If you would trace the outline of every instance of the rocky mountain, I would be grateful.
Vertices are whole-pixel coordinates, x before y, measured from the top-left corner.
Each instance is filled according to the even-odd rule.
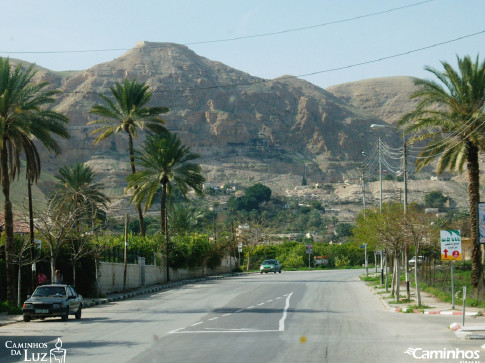
[[[122,56],[84,71],[66,72],[55,72],[39,67],[36,79],[49,82],[51,87],[61,90],[55,109],[66,114],[70,120],[71,140],[61,142],[63,153],[56,157],[42,152],[43,170],[54,175],[60,166],[80,161],[90,163],[96,170],[112,196],[123,195],[124,177],[128,173],[127,140],[124,135],[117,135],[108,141],[95,145],[90,134],[96,127],[87,125],[95,116],[89,114],[89,108],[102,101],[97,94],[110,95],[109,87],[125,78],[147,82],[153,94],[151,105],[166,106],[172,110],[164,116],[168,129],[176,133],[195,151],[201,154],[201,162],[208,181],[214,184],[230,183],[249,184],[261,181],[269,184],[278,192],[300,184],[304,172],[309,182],[327,183],[356,177],[362,150],[367,150],[377,137],[369,130],[372,123],[393,123],[404,113],[414,108],[408,97],[413,89],[412,77],[398,77],[366,80],[334,86],[324,90],[306,81],[289,76],[284,76],[271,80],[261,79],[198,55],[185,46],[169,43],[141,42]],[[400,141],[397,135],[390,135],[389,143],[398,145]]]

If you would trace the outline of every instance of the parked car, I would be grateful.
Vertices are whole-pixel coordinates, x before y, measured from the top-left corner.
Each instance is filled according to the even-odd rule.
[[[83,304],[82,296],[77,293],[72,286],[63,284],[54,284],[52,285],[44,285],[37,287],[32,296],[28,296],[28,298],[23,305],[23,318],[25,322],[38,318],[42,320],[48,317],[61,317],[63,321],[67,321],[69,315],[75,315],[75,319],[81,319],[81,315]]]
[[[409,261],[409,265],[415,265],[416,263],[416,256],[413,256]],[[417,256],[417,263],[420,264],[424,261],[424,256]]]
[[[281,273],[281,266],[278,260],[274,259],[270,259],[270,260],[264,260],[260,267],[260,273],[262,274],[263,272],[268,273],[268,272],[272,272],[276,273],[277,272]]]

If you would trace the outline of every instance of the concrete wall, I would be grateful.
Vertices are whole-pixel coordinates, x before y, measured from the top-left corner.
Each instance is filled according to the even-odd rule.
[[[166,268],[163,266],[145,265],[142,257],[137,264],[127,264],[127,288],[131,289],[163,283],[167,281],[166,276]],[[98,279],[99,287],[101,293],[106,294],[123,290],[123,267],[123,263],[101,262]],[[235,259],[226,255],[221,262],[221,266],[214,270],[210,269],[174,269],[170,268],[170,280],[173,281],[202,277],[208,275],[220,273],[229,273],[235,266]]]

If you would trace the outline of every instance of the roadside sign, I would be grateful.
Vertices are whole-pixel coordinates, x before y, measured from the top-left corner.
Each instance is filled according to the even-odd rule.
[[[306,253],[308,254],[312,254],[313,252],[312,247],[313,249],[313,245],[311,244],[307,244],[306,247]]]
[[[477,207],[478,211],[478,221],[479,243],[481,244],[485,244],[485,202],[479,202]]]
[[[326,256],[314,256],[314,265],[328,265],[328,257]]]
[[[243,246],[242,242],[241,244],[240,242],[238,245],[238,251],[239,253],[242,252]]]
[[[462,261],[462,253],[461,234],[460,230],[440,230],[441,250],[441,261]]]

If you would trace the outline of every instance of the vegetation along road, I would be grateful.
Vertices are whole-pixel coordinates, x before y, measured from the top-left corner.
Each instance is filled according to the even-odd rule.
[[[389,313],[379,300],[358,277],[362,270],[325,270],[327,271],[293,272],[284,271],[280,274],[255,274],[188,285],[176,289],[138,297],[85,310],[82,319],[63,322],[59,319],[12,324],[0,328],[2,361],[22,361],[25,357],[13,357],[5,348],[5,342],[48,342],[50,348],[57,339],[61,339],[69,362],[101,361],[106,362],[228,362],[343,362],[412,362],[416,359],[405,351],[419,348],[421,353],[430,350],[448,350],[479,351],[478,341],[459,340],[446,328],[456,317]]]

